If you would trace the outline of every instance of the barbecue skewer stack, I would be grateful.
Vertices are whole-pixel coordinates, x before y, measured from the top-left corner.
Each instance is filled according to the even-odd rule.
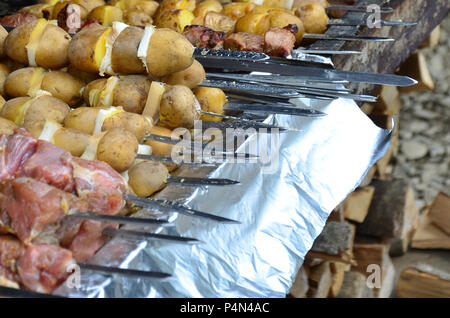
[[[202,119],[211,127],[222,129],[228,127],[222,119],[232,120],[235,127],[290,129],[259,123],[256,115],[247,120],[223,115],[226,109],[316,117],[326,115],[315,110],[298,108],[290,102],[290,98],[305,97],[330,99],[344,97],[370,101],[373,97],[352,95],[349,91],[327,85],[355,81],[407,86],[413,84],[413,80],[404,77],[335,71],[326,65],[285,59],[293,50],[272,47],[267,51],[272,57],[261,52],[261,45],[253,52],[238,52],[196,49],[180,34],[168,29],[156,29],[144,22],[145,29],[126,25],[112,20],[111,8],[104,8],[102,0],[89,2],[69,1],[61,5],[52,3],[24,10],[43,18],[57,18],[59,27],[45,20],[24,13],[10,18],[14,27],[9,34],[3,32],[1,57],[9,58],[4,69],[5,81],[2,94],[11,98],[2,105],[0,126],[4,143],[2,185],[2,229],[6,235],[1,238],[6,247],[0,249],[1,255],[9,255],[2,267],[7,285],[14,287],[20,285],[39,292],[50,292],[67,278],[66,266],[77,261],[81,265],[101,247],[109,236],[122,236],[140,239],[159,239],[194,244],[196,239],[168,237],[151,233],[117,230],[118,224],[137,223],[162,225],[162,220],[139,220],[121,215],[127,201],[138,206],[154,208],[231,223],[237,222],[199,211],[171,202],[145,198],[157,192],[168,182],[203,185],[232,185],[235,180],[171,178],[164,164],[140,160],[154,160],[163,155],[173,169],[175,165],[167,159],[173,148],[169,137],[172,129],[181,128],[193,129],[195,120]],[[264,71],[279,75],[240,75],[206,71],[202,68],[225,68],[237,71]],[[297,42],[298,27],[290,26],[283,34]],[[129,17],[135,16],[132,8],[125,8],[125,1],[114,1],[114,8],[128,11]],[[41,259],[35,259],[37,253],[48,253],[53,264],[40,264]],[[73,30],[67,22],[74,18],[88,21]],[[147,273],[149,277],[168,278],[166,273]],[[151,12],[152,1],[135,1],[144,6]],[[38,271],[41,275],[28,279],[27,270]],[[79,105],[82,98],[88,107],[70,109]],[[30,206],[37,210],[29,216],[25,211]],[[95,268],[101,272],[114,272],[115,269]],[[48,46],[48,36],[57,44]],[[161,3],[158,15],[165,16]],[[49,275],[53,278],[49,282],[42,277]],[[15,71],[8,75],[8,67]],[[154,126],[155,120],[161,127]]]

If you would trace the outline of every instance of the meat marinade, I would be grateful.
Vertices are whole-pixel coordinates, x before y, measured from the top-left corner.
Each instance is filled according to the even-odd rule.
[[[12,136],[0,136],[0,241],[0,284],[12,286],[19,285],[32,290],[42,292],[52,292],[69,274],[66,269],[68,265],[87,260],[105,243],[106,238],[102,233],[105,227],[117,227],[116,224],[64,217],[75,212],[87,212],[112,215],[118,214],[126,205],[122,195],[127,191],[126,183],[120,175],[105,163],[77,158],[72,156],[66,151],[48,142],[36,139],[23,129],[18,129]]]

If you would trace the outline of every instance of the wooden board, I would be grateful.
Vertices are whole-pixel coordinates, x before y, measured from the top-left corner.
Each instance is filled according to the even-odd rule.
[[[344,217],[349,220],[355,222],[362,223],[367,215],[371,204],[375,189],[373,186],[369,186],[365,187],[361,187],[357,189],[346,198],[343,204],[344,213]]]
[[[397,296],[405,298],[450,298],[450,279],[447,277],[443,277],[434,273],[426,272],[413,268],[407,268],[401,272],[398,282],[397,289]]]
[[[310,287],[308,293],[308,297],[315,298],[327,298],[329,294],[330,289],[333,282],[332,279],[332,275],[330,266],[330,262],[326,261],[320,265],[310,269],[309,280],[309,285]]]
[[[450,236],[438,227],[433,224],[427,213],[421,217],[420,223],[413,237],[411,247],[419,249],[445,249],[450,250]]]

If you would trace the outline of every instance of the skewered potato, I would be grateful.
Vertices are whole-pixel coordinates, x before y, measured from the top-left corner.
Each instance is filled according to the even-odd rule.
[[[97,116],[101,108],[95,107],[79,107],[68,114],[64,121],[64,125],[66,128],[70,128],[79,130],[90,135],[93,134],[95,128]]]
[[[139,196],[143,197],[147,197],[164,188],[166,184],[167,177],[169,176],[168,170],[162,163],[146,161],[141,161],[130,168],[128,172],[128,176],[129,178],[128,183],[135,193]]]
[[[117,79],[114,82],[109,84],[107,79],[100,79],[92,82],[87,85],[83,93],[84,100],[89,105],[94,107],[99,106],[107,107],[112,106],[122,106],[125,111],[141,114],[146,104],[151,82],[145,75],[128,75],[111,78],[109,79],[110,83],[113,79]]]
[[[138,74],[145,73],[145,67],[141,60],[137,57],[137,51],[141,40],[144,34],[144,30],[140,28],[136,27],[128,27],[120,33],[113,45],[112,52],[111,62],[113,70],[119,73],[132,74]]]
[[[227,103],[226,95],[222,90],[217,88],[204,87],[200,87],[195,90],[195,95],[200,104],[203,111],[216,113],[219,114],[224,114],[223,106]],[[208,115],[201,115],[200,119],[208,121],[221,121],[220,117]]]
[[[326,31],[329,21],[326,11],[324,7],[318,3],[312,2],[314,3],[309,3],[300,7],[296,9],[295,14],[300,18],[303,23],[306,32],[311,33],[319,33],[317,34],[323,33]]]
[[[294,24],[297,25],[298,30],[296,34],[295,33],[296,40],[296,44],[299,45],[304,37],[305,31],[304,25],[301,19],[294,15],[286,12],[275,11],[271,11],[270,13],[269,11],[270,21],[270,27],[278,27],[283,28],[290,24]]]
[[[0,95],[5,95],[5,82],[7,78],[10,73],[9,67],[6,64],[0,63]]]
[[[62,123],[64,119],[70,112],[70,108],[67,104],[60,100],[51,96],[44,95],[33,98],[29,97],[20,97],[12,99],[5,103],[1,113],[3,117],[12,121],[16,124],[22,126],[30,132],[34,136],[37,138],[39,137],[45,124],[46,120],[52,120],[58,123]]]
[[[222,14],[223,14],[233,19],[233,20],[237,20],[249,13],[252,12],[256,5],[250,2],[234,2],[236,3],[231,3],[227,4],[223,7]]]
[[[161,81],[170,85],[184,85],[192,89],[196,87],[206,78],[206,74],[204,68],[199,62],[195,60],[191,66],[186,69],[182,71],[178,72],[165,76],[160,79]]]
[[[155,20],[155,25],[158,27],[171,29],[179,33],[182,33],[186,25],[191,25],[192,20],[196,17],[194,15],[191,11],[178,9],[176,10],[170,10],[162,12]]]
[[[12,59],[21,63],[32,66],[41,66],[47,68],[60,68],[65,66],[68,62],[67,50],[69,46],[70,40],[69,34],[62,29],[44,19],[39,19],[18,27],[11,31],[6,38],[5,43],[6,54]]]
[[[0,135],[10,135],[14,134],[15,129],[19,128],[18,127],[15,123],[5,118],[0,117]],[[1,96],[0,98],[1,100]]]
[[[92,10],[88,15],[88,20],[92,19],[96,19],[100,21],[103,26],[112,26],[113,22],[118,21],[123,21],[123,12],[120,8],[113,6],[106,5],[102,6],[99,6]]]
[[[256,34],[260,35],[264,35],[266,31],[270,28],[270,18],[269,14],[261,13],[249,13],[240,18],[236,23],[235,30],[237,32],[244,32]]]
[[[49,92],[53,96],[62,100],[70,106],[75,106],[80,102],[81,98],[80,92],[84,85],[82,81],[65,72],[59,71],[53,71],[47,72],[45,69],[37,67],[30,67],[16,70],[8,76],[5,83],[5,92],[8,96],[12,97],[29,96],[33,97],[38,90],[43,90]]]
[[[151,140],[147,140],[143,143],[152,147],[152,153],[156,155],[170,157],[172,152],[173,146],[173,145],[166,143]],[[157,126],[153,126],[149,131],[149,134],[161,135],[162,136],[171,137],[173,131],[169,129],[164,127]]]
[[[0,25],[0,58],[3,58],[5,55],[5,50],[4,46],[6,38],[8,35],[8,33],[4,27]]]
[[[130,132],[137,138],[138,142],[142,142],[145,136],[147,135],[151,128],[150,122],[143,116],[136,114],[128,112],[120,112],[113,116],[108,117],[104,122],[102,127],[102,131],[108,131],[117,128],[121,128],[126,130]]]
[[[114,129],[107,131],[103,138],[99,142],[97,150],[97,159],[107,163],[118,172],[123,172],[129,169],[134,162],[138,149],[139,144],[133,133],[121,128],[114,128]],[[116,145],[113,147],[110,145]]]
[[[56,131],[53,136],[53,143],[57,146],[65,150],[70,152],[73,156],[77,156],[77,157],[81,156],[84,152],[88,144],[90,135],[79,130],[68,128],[62,127]]]
[[[167,88],[162,98],[160,108],[160,124],[165,127],[172,129],[179,127],[184,127],[189,129],[194,127],[194,121],[199,119],[199,112],[197,108],[197,102],[193,93],[188,87],[180,85],[175,85]]]
[[[219,13],[222,11],[223,7],[219,1],[215,0],[206,0],[197,4],[194,11],[193,12],[196,17],[201,17],[205,16],[208,12],[215,12]]]

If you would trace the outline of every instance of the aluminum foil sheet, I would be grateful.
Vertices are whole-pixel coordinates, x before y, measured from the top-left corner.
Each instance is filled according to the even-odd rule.
[[[280,115],[272,116],[265,121],[300,130],[280,133],[279,135],[261,135],[262,144],[273,145],[267,150],[273,150],[272,166],[261,162],[249,164],[224,163],[209,173],[211,177],[228,178],[241,181],[241,185],[226,187],[189,188],[170,186],[161,192],[160,197],[171,199],[175,198],[199,210],[241,221],[241,225],[223,224],[173,213],[169,216],[175,226],[150,229],[160,233],[173,234],[200,239],[203,243],[196,245],[180,245],[162,242],[138,242],[116,238],[111,240],[91,259],[92,263],[144,270],[162,271],[173,274],[173,279],[166,282],[120,277],[109,278],[89,272],[82,273],[81,288],[77,289],[63,286],[55,292],[60,295],[90,297],[285,297],[306,254],[322,230],[331,211],[351,192],[356,188],[372,165],[383,156],[390,142],[391,131],[379,129],[358,107],[353,100],[316,101],[302,99],[296,101],[299,105],[313,107],[329,115],[321,118],[296,117]],[[198,172],[191,167],[184,166],[179,173],[183,175],[206,173],[200,167]],[[141,211],[137,214],[157,216],[161,214],[156,211]]]

